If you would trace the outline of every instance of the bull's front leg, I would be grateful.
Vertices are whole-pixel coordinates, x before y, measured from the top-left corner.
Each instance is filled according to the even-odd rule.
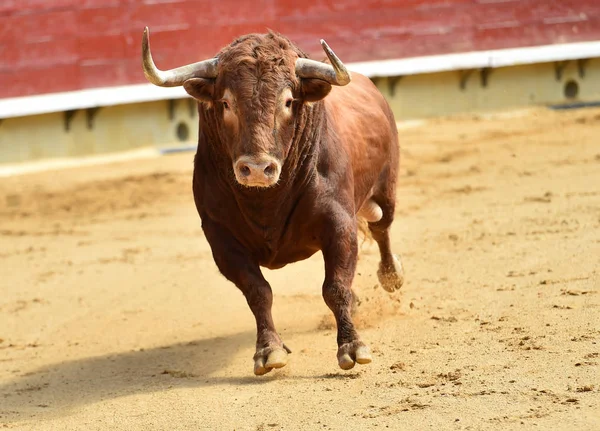
[[[254,356],[254,374],[263,375],[269,372],[274,368],[281,368],[287,364],[287,355],[292,352],[284,344],[276,331],[271,312],[273,299],[271,287],[264,277],[257,262],[252,258],[250,253],[227,231],[216,224],[209,221],[203,221],[203,229],[211,247],[214,259],[221,273],[241,290],[255,318],[257,330],[256,352]]]
[[[351,288],[356,268],[358,248],[357,241],[357,231],[355,219],[348,215],[338,213],[327,230],[328,234],[323,249],[323,253],[325,265],[325,279],[322,290],[324,300],[333,313],[337,324],[337,341],[338,347],[337,358],[340,367],[345,370],[353,369],[355,363],[364,364],[370,363],[372,359],[369,347],[361,341],[352,321],[351,314],[353,303],[353,293]]]

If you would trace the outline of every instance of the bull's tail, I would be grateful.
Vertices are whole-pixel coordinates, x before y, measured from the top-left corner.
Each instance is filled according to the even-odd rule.
[[[362,217],[357,216],[357,225],[358,235],[359,241],[361,246],[368,242],[372,242],[372,236],[368,226],[368,221]]]

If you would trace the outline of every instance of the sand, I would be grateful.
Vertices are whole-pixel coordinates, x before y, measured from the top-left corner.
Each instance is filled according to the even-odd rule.
[[[600,109],[559,112],[537,109],[487,115],[464,115],[401,126],[402,166],[392,247],[403,256],[407,282],[399,293],[389,294],[376,284],[378,256],[375,243],[363,242],[355,285],[361,301],[356,320],[363,339],[372,347],[374,362],[346,372],[337,368],[334,322],[320,295],[324,267],[320,255],[277,271],[264,271],[275,292],[274,317],[283,339],[293,351],[288,366],[262,377],[253,376],[254,320],[240,292],[216,271],[191,195],[192,153],[0,178],[0,428],[31,430],[364,430],[368,429],[447,430],[599,430],[600,425]]]

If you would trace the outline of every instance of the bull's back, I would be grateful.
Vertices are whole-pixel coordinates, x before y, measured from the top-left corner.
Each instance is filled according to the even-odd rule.
[[[355,193],[355,203],[358,209],[367,197],[382,171],[390,164],[398,164],[398,145],[396,124],[390,108],[386,100],[369,78],[357,73],[353,73],[351,83],[343,87],[333,87],[331,92],[325,100],[328,111],[334,120],[332,125],[336,130],[338,135],[351,160],[354,177]]]

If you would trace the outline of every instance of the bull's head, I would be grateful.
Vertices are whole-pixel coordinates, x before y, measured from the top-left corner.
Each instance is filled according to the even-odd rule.
[[[251,35],[240,39],[221,51],[217,57],[163,72],[155,66],[150,51],[148,29],[146,27],[143,38],[143,67],[146,78],[155,85],[165,87],[182,86],[190,95],[204,104],[208,115],[213,116],[218,126],[220,140],[224,142],[233,167],[236,180],[243,185],[253,187],[270,187],[277,183],[294,138],[296,121],[303,104],[322,100],[330,91],[332,85],[344,86],[350,82],[350,75],[343,64],[323,39],[321,44],[331,64],[311,60],[285,38],[274,34],[262,35]]]

